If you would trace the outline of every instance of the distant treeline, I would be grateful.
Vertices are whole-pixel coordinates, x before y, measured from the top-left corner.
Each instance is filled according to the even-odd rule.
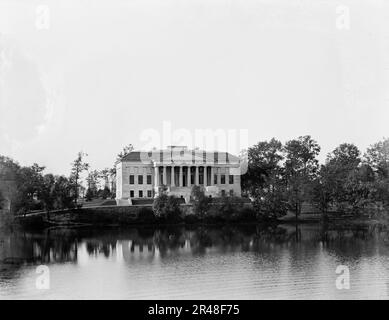
[[[54,175],[50,173],[44,174],[45,167],[39,165],[35,163],[31,166],[21,166],[11,158],[0,156],[0,209],[6,209],[13,214],[24,214],[36,210],[43,210],[49,213],[53,210],[70,209],[79,206],[77,202],[82,192],[86,198],[90,198],[99,196],[103,198],[111,197],[111,192],[106,186],[100,190],[97,189],[97,181],[100,177],[106,180],[110,172],[108,168],[100,171],[94,170],[89,172],[86,179],[88,187],[86,191],[84,187],[80,184],[81,174],[89,169],[89,164],[84,161],[86,154],[79,152],[76,159],[71,163],[71,171],[69,176],[59,175]]]
[[[290,211],[294,212],[296,216],[300,214],[304,204],[309,204],[324,213],[329,211],[356,215],[366,212],[386,212],[389,208],[389,139],[385,139],[370,146],[363,154],[356,145],[349,143],[343,143],[328,154],[324,164],[319,164],[317,157],[321,149],[318,143],[309,136],[303,136],[289,141],[284,144],[274,138],[269,141],[262,141],[248,149],[248,171],[242,178],[242,189],[245,195],[253,199],[255,207],[259,214],[279,216],[283,215]]]
[[[0,197],[2,200],[0,205],[4,209],[10,209],[11,213],[23,214],[35,210],[47,210],[71,208],[75,206],[75,182],[73,177],[66,177],[61,175],[43,174],[44,167],[35,164],[31,166],[21,166],[11,158],[0,156],[0,177],[1,193]]]

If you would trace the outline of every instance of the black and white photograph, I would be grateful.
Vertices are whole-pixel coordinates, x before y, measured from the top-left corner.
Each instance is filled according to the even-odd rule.
[[[0,300],[125,300],[131,303],[143,301],[142,314],[157,319],[182,319],[188,316],[238,319],[244,310],[243,300],[389,300],[389,1],[381,0],[0,0]],[[179,302],[193,302],[185,308]]]

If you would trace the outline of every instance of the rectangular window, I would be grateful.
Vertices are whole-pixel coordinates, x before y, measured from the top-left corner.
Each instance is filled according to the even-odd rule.
[[[232,190],[229,191],[230,196],[233,196],[234,195],[234,191]]]
[[[218,183],[217,178],[217,174],[214,174],[214,184],[217,185]]]
[[[151,175],[147,175],[147,184],[152,184],[152,176]]]
[[[226,177],[223,173],[221,176],[221,184],[225,184],[226,182]]]
[[[139,198],[142,198],[143,196],[143,191],[141,190],[139,190]]]
[[[218,162],[218,152],[215,152],[214,155],[214,163],[217,164]]]
[[[234,176],[233,175],[229,175],[229,184],[233,184],[234,182]]]
[[[147,197],[150,198],[152,197],[152,192],[153,191],[149,190],[147,192]]]
[[[138,175],[138,184],[143,184],[143,175]]]
[[[130,184],[134,184],[134,175],[130,175],[129,178],[129,182]]]
[[[225,195],[225,190],[221,190],[221,194],[223,198]]]
[[[130,198],[134,198],[134,190],[130,190]]]

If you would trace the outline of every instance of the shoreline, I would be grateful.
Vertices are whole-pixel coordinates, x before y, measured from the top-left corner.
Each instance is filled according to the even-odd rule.
[[[239,220],[223,220],[222,217],[214,217],[202,220],[198,216],[184,211],[183,219],[179,221],[170,221],[148,216],[142,216],[142,209],[152,210],[149,206],[113,207],[103,206],[105,207],[93,207],[51,212],[49,221],[45,212],[41,212],[14,217],[14,224],[19,225],[24,228],[38,228],[42,229],[54,227],[104,227],[145,226],[162,227],[176,225],[188,226],[237,225],[285,225],[308,224],[326,224],[330,226],[360,226],[389,225],[387,219],[376,217],[347,216],[329,217],[324,221],[320,214],[303,214],[296,220],[295,216],[290,215],[275,219]]]

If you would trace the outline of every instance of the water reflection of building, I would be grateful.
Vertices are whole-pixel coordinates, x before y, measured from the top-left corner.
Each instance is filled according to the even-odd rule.
[[[363,248],[367,253],[378,243],[383,243],[377,248],[386,248],[385,241],[388,241],[388,230],[377,230],[371,227],[341,230],[322,228],[318,226],[283,226],[267,227],[254,225],[244,227],[226,227],[212,228],[200,227],[190,230],[180,227],[160,229],[133,229],[122,232],[113,229],[91,233],[87,229],[83,235],[81,230],[76,230],[71,233],[63,231],[38,234],[18,233],[2,236],[0,240],[0,260],[21,263],[51,263],[76,262],[81,252],[84,253],[82,259],[88,259],[92,256],[121,260],[129,263],[135,261],[150,261],[185,255],[199,255],[217,252],[250,251],[255,251],[269,254],[278,248],[291,248],[297,243],[307,247],[320,246],[330,252],[344,256],[356,253],[355,247]]]
[[[152,242],[139,242],[132,240],[120,241],[122,257],[125,262],[130,262],[134,260],[152,260],[159,257],[159,253],[158,250]]]

